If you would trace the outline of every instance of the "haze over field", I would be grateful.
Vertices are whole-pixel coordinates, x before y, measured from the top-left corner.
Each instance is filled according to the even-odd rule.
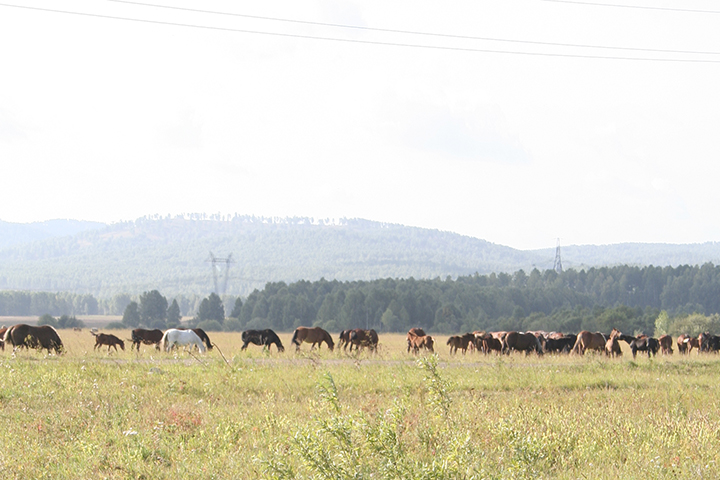
[[[0,95],[0,159],[4,181],[0,193],[0,220],[22,224],[64,218],[109,223],[132,220],[147,215],[211,212],[272,217],[357,218],[452,232],[523,250],[554,247],[557,237],[565,245],[644,243],[701,244],[720,240],[717,190],[720,114],[720,34],[714,1],[694,0],[679,4],[658,0],[617,7],[587,3],[526,0],[439,3],[430,1],[364,2],[314,0],[249,2],[183,0],[154,6],[140,2],[26,0],[19,7],[0,6],[0,43],[13,46],[0,50],[4,73]]]

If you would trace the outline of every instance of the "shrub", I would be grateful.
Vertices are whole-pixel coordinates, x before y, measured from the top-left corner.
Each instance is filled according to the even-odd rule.
[[[115,330],[126,329],[127,327],[127,325],[126,325],[121,322],[115,321],[110,323],[104,328],[109,329]]]
[[[239,319],[233,318],[229,318],[225,320],[223,327],[224,327],[224,331],[233,332],[238,332],[243,330],[243,328],[242,324]]]
[[[43,314],[38,320],[37,324],[38,326],[45,325],[49,325],[53,327],[53,328],[57,328],[59,327],[57,319],[48,314]]]

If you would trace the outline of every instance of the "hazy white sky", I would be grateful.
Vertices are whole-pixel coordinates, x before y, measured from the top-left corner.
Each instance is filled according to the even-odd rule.
[[[452,231],[523,249],[553,247],[558,236],[564,245],[633,242],[691,243],[720,240],[718,177],[720,170],[720,14],[652,9],[605,7],[538,0],[404,1],[293,1],[147,0],[153,3],[244,14],[370,27],[543,42],[715,52],[709,55],[580,48],[383,33],[178,11],[100,0],[7,0],[16,5],[236,29],[381,42],[552,54],[706,60],[718,63],[656,62],[488,53],[325,41],[124,21],[0,6],[0,221],[25,222],[62,218],[115,222],[152,214],[233,213],[270,216],[353,217]],[[620,0],[628,5],[720,11],[715,1]]]

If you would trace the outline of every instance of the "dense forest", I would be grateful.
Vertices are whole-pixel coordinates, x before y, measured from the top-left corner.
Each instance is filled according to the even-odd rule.
[[[156,289],[171,297],[205,296],[214,290],[213,267],[209,261],[211,252],[220,257],[232,257],[226,288],[224,265],[216,265],[215,272],[219,278],[219,292],[246,298],[256,289],[263,289],[267,282],[293,283],[303,280],[373,281],[380,278],[405,278],[426,279],[480,275],[503,272],[545,270],[553,267],[555,249],[524,251],[453,233],[356,219],[270,218],[247,216],[221,216],[191,215],[180,217],[151,217],[105,226],[67,221],[28,225],[0,223],[0,290],[68,292],[105,299],[124,294],[136,295]],[[627,244],[601,246],[562,246],[564,268],[579,271],[614,265],[701,265],[708,262],[720,264],[720,243],[691,245]],[[197,298],[188,301],[187,309],[197,308]],[[108,310],[100,304],[100,311]]]
[[[352,327],[371,327],[383,331],[404,331],[413,326],[420,326],[434,332],[449,333],[484,329],[555,330],[574,332],[584,329],[608,331],[614,326],[629,331],[654,332],[662,310],[668,322],[694,314],[715,318],[720,311],[720,267],[709,263],[700,266],[658,267],[617,266],[565,271],[559,274],[552,270],[481,275],[477,274],[452,278],[425,280],[389,278],[371,281],[327,281],[271,282],[245,298],[230,296],[223,298],[225,311],[231,316],[233,329],[268,327],[287,332],[301,325],[319,325],[333,332]],[[0,315],[16,315],[121,313],[134,298],[129,295],[119,295],[98,301],[91,295],[54,294],[25,292],[0,292]],[[175,298],[184,315],[193,315],[203,298],[179,296]]]

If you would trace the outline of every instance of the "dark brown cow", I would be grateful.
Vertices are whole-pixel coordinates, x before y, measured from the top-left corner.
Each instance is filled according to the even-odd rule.
[[[672,339],[670,335],[662,335],[658,340],[662,354],[673,354],[673,350],[672,345],[673,344]]]
[[[101,346],[106,345],[108,346],[108,353],[110,352],[110,348],[114,347],[117,353],[117,346],[119,345],[124,352],[125,349],[124,342],[116,336],[111,334],[96,333],[92,332],[96,339],[96,343],[94,347],[94,350]]]
[[[458,349],[462,350],[463,355],[464,353],[465,355],[469,346],[474,346],[475,335],[471,333],[467,333],[463,335],[454,336],[450,336],[446,344],[450,346],[450,353],[451,355],[457,352]]]
[[[377,332],[373,329],[367,330],[359,329],[355,329],[350,331],[349,337],[350,351],[352,351],[353,344],[358,351],[361,348],[368,347],[371,352],[377,352],[378,337]]]
[[[64,348],[61,340],[56,330],[52,327],[48,325],[36,326],[32,326],[24,324],[17,324],[7,329],[3,341],[14,346],[13,351],[20,347],[41,349],[46,349],[49,354],[51,349],[54,349],[57,354],[62,353]]]
[[[155,345],[156,350],[160,349],[159,345],[164,333],[158,329],[149,330],[138,328],[131,331],[131,337],[132,339],[131,352],[134,347],[139,351],[140,344]]]

